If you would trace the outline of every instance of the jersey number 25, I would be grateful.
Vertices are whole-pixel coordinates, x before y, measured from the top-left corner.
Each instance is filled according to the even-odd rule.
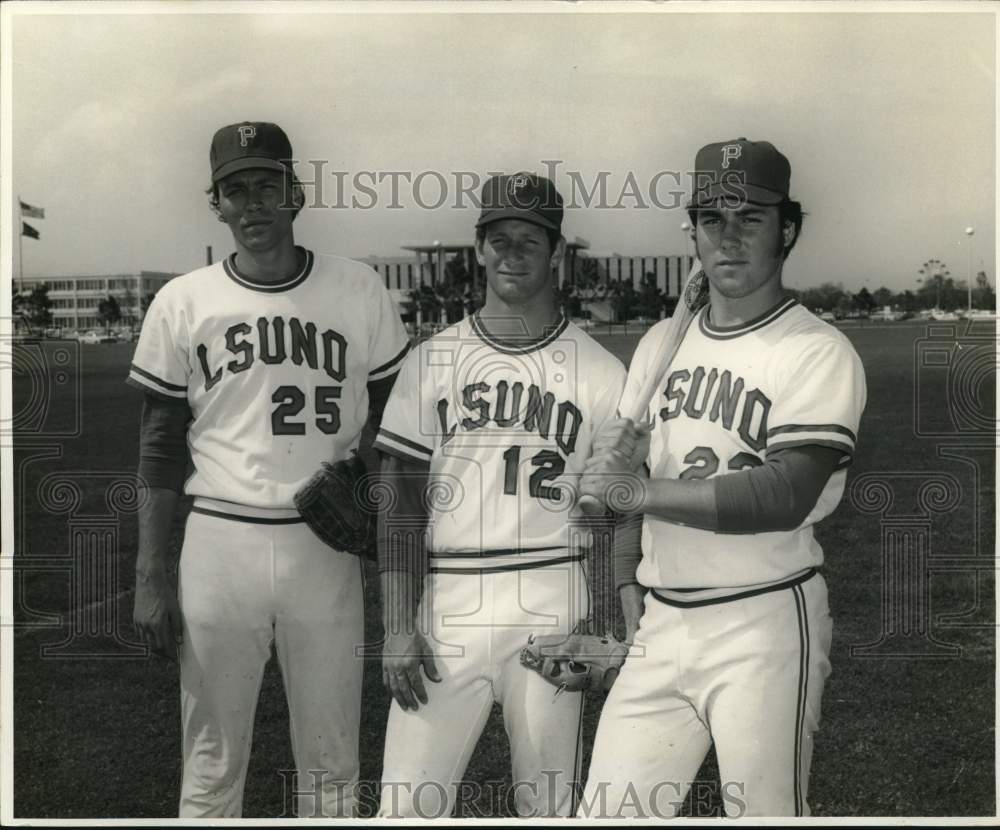
[[[271,397],[272,402],[277,404],[271,415],[272,435],[304,435],[306,431],[306,423],[302,420],[293,420],[306,406],[306,394],[296,386],[284,385],[275,389]],[[334,434],[339,431],[341,423],[339,406],[336,401],[341,398],[342,386],[320,386],[315,388],[314,400],[315,426],[325,434]]]

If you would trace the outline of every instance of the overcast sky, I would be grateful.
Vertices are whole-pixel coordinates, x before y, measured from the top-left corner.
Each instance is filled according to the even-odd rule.
[[[786,268],[786,284],[800,288],[833,280],[850,288],[913,287],[921,263],[937,257],[962,279],[968,268],[965,226],[974,226],[974,265],[995,280],[995,18],[990,12],[908,13],[663,13],[587,13],[590,7],[566,6],[572,13],[466,13],[428,14],[286,13],[263,3],[230,8],[268,13],[199,14],[193,3],[186,14],[18,14],[13,17],[13,193],[46,211],[39,240],[23,239],[24,273],[51,275],[192,269],[203,264],[208,243],[218,258],[231,250],[231,237],[205,206],[209,143],[216,127],[244,119],[277,121],[290,135],[297,158],[322,163],[324,206],[305,211],[296,222],[296,240],[317,250],[352,256],[399,256],[401,242],[470,239],[477,210],[457,193],[456,182],[500,170],[546,170],[545,160],[559,160],[554,179],[571,205],[563,232],[588,239],[594,252],[634,255],[684,253],[683,210],[671,206],[671,190],[687,190],[695,153],[702,144],[742,136],[773,141],[792,161],[792,192],[808,212],[802,239]],[[583,202],[603,173],[606,204]],[[308,179],[316,168],[300,162],[299,173]],[[445,181],[446,205],[434,209]],[[337,207],[355,200],[372,208]]]

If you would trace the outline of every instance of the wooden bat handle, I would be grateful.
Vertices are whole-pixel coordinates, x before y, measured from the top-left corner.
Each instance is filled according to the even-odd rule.
[[[650,371],[632,402],[632,411],[621,414],[635,423],[644,418],[662,377],[672,361],[689,326],[701,304],[705,301],[707,293],[706,279],[702,273],[700,261],[695,260],[679,297],[677,306],[669,324],[669,331],[662,341],[656,354],[650,362]],[[598,499],[585,494],[578,502],[581,511],[588,516],[602,515],[606,508]]]

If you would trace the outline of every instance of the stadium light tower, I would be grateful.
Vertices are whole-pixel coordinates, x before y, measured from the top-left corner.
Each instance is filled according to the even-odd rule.
[[[690,250],[691,242],[691,238],[690,234],[693,226],[687,221],[681,223],[680,228],[684,236],[685,244],[685,251],[688,262],[685,263],[685,269],[690,268],[690,263],[691,255]]]
[[[967,279],[968,297],[968,311],[971,312],[972,307],[972,237],[976,230],[971,226],[965,228],[965,233],[968,238],[968,275]]]

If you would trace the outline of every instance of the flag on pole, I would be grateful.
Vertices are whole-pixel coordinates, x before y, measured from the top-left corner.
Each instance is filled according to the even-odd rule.
[[[44,219],[44,208],[35,207],[20,200],[20,209],[22,216],[30,218],[40,219]]]
[[[31,238],[35,239],[39,239],[40,235],[39,231],[27,223],[22,221],[22,235]]]

